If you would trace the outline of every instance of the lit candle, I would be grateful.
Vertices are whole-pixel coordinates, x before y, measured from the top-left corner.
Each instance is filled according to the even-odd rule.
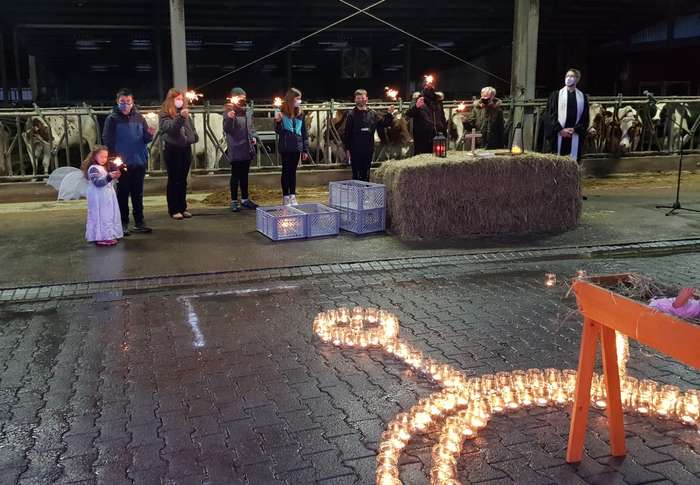
[[[551,287],[555,286],[556,282],[556,274],[552,273],[546,273],[545,276],[545,286],[550,287]]]

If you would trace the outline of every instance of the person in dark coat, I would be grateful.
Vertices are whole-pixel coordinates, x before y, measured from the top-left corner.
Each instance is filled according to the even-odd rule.
[[[295,88],[290,88],[286,94],[280,110],[275,113],[275,129],[278,135],[278,142],[279,150],[282,160],[282,169],[281,182],[284,205],[297,205],[296,192],[296,173],[300,160],[309,160],[308,135],[302,107],[302,92]]]
[[[581,73],[576,69],[569,69],[565,76],[565,86],[559,90],[555,91],[549,96],[545,121],[547,138],[550,152],[569,157],[576,161],[581,161],[583,140],[589,127],[589,97],[576,88],[581,78]]]
[[[426,84],[420,96],[416,101],[415,105],[410,108],[406,113],[407,116],[413,119],[414,154],[432,153],[433,138],[439,133],[447,135],[447,122],[442,103],[438,98],[434,87],[430,84]]]
[[[169,214],[173,219],[180,220],[193,216],[187,209],[186,193],[187,189],[187,180],[192,160],[192,145],[198,142],[198,135],[193,125],[192,119],[188,110],[184,93],[173,88],[168,91],[159,116],[159,129],[164,142],[164,160],[166,165],[168,178],[166,193]]]
[[[479,101],[474,104],[471,110],[467,115],[464,125],[465,133],[470,132],[474,129],[483,136],[479,140],[478,138],[476,143],[487,149],[496,149],[503,148],[505,143],[505,126],[504,117],[501,106],[501,100],[496,97],[496,89],[492,87],[484,87],[481,91],[481,95]]]
[[[394,106],[390,107],[383,117],[379,116],[374,110],[368,109],[368,101],[367,90],[359,89],[354,92],[356,105],[347,115],[343,139],[347,158],[350,162],[352,167],[353,180],[369,181],[371,165],[374,151],[374,136],[377,129],[381,129],[391,126],[393,119]]]
[[[241,87],[234,87],[231,92],[230,103],[226,105],[223,117],[223,130],[226,135],[227,146],[226,157],[231,166],[230,188],[231,200],[231,209],[234,213],[239,211],[238,198],[238,189],[240,185],[241,199],[241,207],[253,210],[257,208],[257,204],[250,199],[249,194],[248,179],[251,162],[256,154],[257,134],[254,127],[253,112],[246,104],[246,93]]]
[[[134,106],[134,98],[132,92],[127,89],[121,89],[116,96],[117,105],[107,117],[105,121],[102,137],[105,144],[108,148],[110,157],[120,157],[128,168],[121,177],[117,186],[117,197],[120,210],[124,236],[129,235],[129,198],[131,197],[135,225],[134,232],[149,233],[153,230],[145,224],[143,210],[143,191],[148,157],[147,144],[151,142],[155,133],[155,128],[149,128],[145,119]]]

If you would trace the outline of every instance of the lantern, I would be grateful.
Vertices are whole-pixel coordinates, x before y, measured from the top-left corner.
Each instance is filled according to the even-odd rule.
[[[523,146],[524,148],[523,139],[523,131],[521,123],[518,123],[515,128],[511,148],[511,155],[518,155],[524,152]]]
[[[447,141],[446,137],[439,133],[433,139],[433,155],[440,158],[445,158],[447,155]]]

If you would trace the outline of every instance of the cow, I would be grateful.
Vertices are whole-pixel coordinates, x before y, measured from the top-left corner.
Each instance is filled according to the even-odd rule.
[[[69,110],[64,119],[64,114],[48,114],[31,116],[26,122],[22,138],[26,147],[32,167],[32,175],[37,175],[39,164],[43,167],[43,174],[49,174],[52,162],[56,165],[55,159],[59,150],[68,145],[69,149],[87,144],[88,150],[92,150],[97,143],[98,135],[97,126],[93,116],[84,114],[69,114],[77,110]]]
[[[685,103],[657,103],[655,112],[651,119],[660,144],[659,149],[662,150],[678,151],[681,146],[686,146],[690,140],[690,130],[689,126],[691,115],[688,105]],[[671,116],[670,121],[667,117],[670,110]]]
[[[0,121],[0,176],[5,175],[12,175],[12,163],[10,155],[8,152],[10,143],[10,132],[4,124]]]
[[[640,144],[642,124],[641,119],[637,111],[629,105],[617,109],[613,107],[606,108],[599,103],[592,103],[589,109],[590,119],[585,142],[585,153],[606,153],[619,154],[637,150]]]

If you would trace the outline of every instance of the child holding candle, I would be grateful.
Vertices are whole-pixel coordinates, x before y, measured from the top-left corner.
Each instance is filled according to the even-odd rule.
[[[223,130],[226,135],[227,148],[226,157],[231,166],[230,189],[232,212],[239,212],[238,195],[238,188],[240,185],[241,197],[241,207],[253,210],[258,206],[249,198],[248,179],[251,162],[256,154],[257,134],[254,127],[253,116],[253,110],[246,105],[247,94],[241,87],[234,87],[231,92],[230,103],[225,106],[223,117]]]
[[[296,173],[299,161],[309,159],[308,146],[308,136],[303,113],[301,106],[302,102],[302,94],[297,88],[290,88],[285,97],[280,110],[275,113],[275,129],[279,137],[279,149],[282,159],[282,172],[281,181],[284,205],[296,205],[298,202],[296,198]]]
[[[181,220],[193,216],[187,209],[186,193],[187,189],[187,180],[192,160],[192,152],[191,145],[197,143],[198,137],[188,110],[184,94],[179,90],[172,88],[168,92],[162,106],[159,121],[159,126],[164,142],[164,158],[167,169],[168,180],[166,192],[169,215],[176,220]]]
[[[86,240],[101,246],[112,246],[117,244],[118,239],[123,237],[120,211],[115,190],[112,181],[120,179],[121,173],[118,167],[110,165],[108,161],[108,150],[106,146],[97,145],[83,162],[82,169],[88,182],[87,191],[87,205]]]
[[[681,318],[692,319],[700,317],[700,300],[695,299],[695,288],[683,288],[675,298],[655,298],[650,301],[649,306],[664,312]]]

